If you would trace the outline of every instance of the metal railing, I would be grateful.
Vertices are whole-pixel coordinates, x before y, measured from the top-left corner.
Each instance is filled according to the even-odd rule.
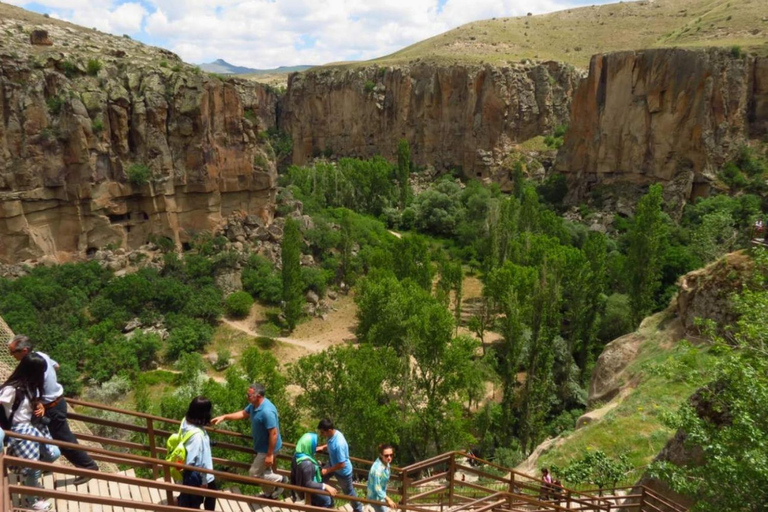
[[[466,453],[457,451],[445,453],[404,467],[392,467],[388,493],[399,497],[401,510],[423,511],[425,506],[451,512],[470,510],[481,512],[492,510],[513,512],[518,510],[569,511],[685,512],[685,508],[673,503],[644,487],[611,489],[603,489],[603,495],[545,484],[535,477],[506,468]],[[177,485],[171,482],[170,473],[171,464],[165,461],[165,439],[176,431],[181,421],[68,398],[71,405],[123,415],[130,420],[123,422],[87,414],[82,410],[70,413],[68,417],[88,424],[91,428],[108,427],[121,435],[112,437],[78,433],[78,440],[97,443],[110,449],[76,445],[80,449],[85,450],[96,460],[150,470],[153,480],[132,478],[133,484],[138,480],[142,486],[152,486],[167,493],[167,504],[173,504],[172,491],[237,500],[241,496]],[[248,471],[253,453],[251,436],[223,429],[206,428],[218,441],[213,449],[215,466],[229,471],[194,470],[214,474],[216,480],[248,485],[280,487],[307,495],[324,492],[267,481],[231,472]],[[54,465],[56,472],[78,476],[83,474],[102,479],[125,479],[130,477]],[[61,498],[52,491],[6,484],[9,494],[33,494]],[[356,479],[364,480],[373,461],[352,457]],[[284,451],[277,456],[284,464],[292,458],[293,444],[284,442]],[[374,504],[378,503],[361,498],[338,495],[336,499]],[[2,477],[17,459],[5,455]],[[248,503],[266,505],[265,499],[248,496],[242,498]],[[284,503],[281,508],[300,510],[317,509],[310,506],[295,507],[293,503]],[[89,496],[91,501],[66,493],[67,499],[92,503],[99,497]],[[46,463],[25,461],[25,465],[35,468]],[[169,505],[161,505],[166,508],[142,507],[147,510],[168,510]],[[68,443],[50,441],[58,446],[74,447]],[[24,438],[21,434],[7,432],[6,436]],[[365,489],[365,483],[355,482],[357,489]],[[288,471],[278,468],[277,473],[287,475]],[[130,508],[143,508],[132,504]],[[165,482],[156,481],[161,476]],[[274,507],[275,501],[267,500]]]

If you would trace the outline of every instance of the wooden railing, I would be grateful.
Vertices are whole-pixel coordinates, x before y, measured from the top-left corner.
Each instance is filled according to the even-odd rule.
[[[569,511],[685,512],[685,508],[661,497],[645,487],[605,490],[609,495],[598,496],[593,493],[544,484],[537,478],[498,465],[466,453],[456,451],[443,454],[403,467],[393,467],[388,493],[399,498],[401,510],[422,511],[425,506],[456,512],[467,510],[482,512],[490,510],[513,512],[518,510]],[[177,430],[180,421],[68,398],[72,405],[124,415],[128,421],[118,421],[87,414],[83,409],[69,414],[70,419],[82,421],[91,427],[108,427],[121,434],[116,438],[87,434],[78,434],[78,440],[98,443],[106,448],[77,447],[89,452],[94,459],[151,471],[154,480],[142,479],[140,484],[152,486],[167,493],[167,503],[173,504],[172,491],[207,496],[221,491],[199,492],[193,488],[176,485],[170,481],[170,464],[164,460],[166,439]],[[248,470],[253,453],[251,436],[223,429],[208,428],[211,437],[218,441],[213,449],[215,466],[229,471],[199,471],[213,473],[217,480],[249,485],[267,484],[307,494],[324,492],[271,482],[231,472]],[[132,478],[55,465],[57,472],[78,476],[88,472],[95,478]],[[35,494],[54,497],[55,490],[42,492],[37,489],[6,484],[7,494]],[[356,479],[364,480],[372,463],[366,459],[352,458]],[[284,465],[291,459],[294,445],[286,442],[278,458]],[[296,507],[292,504],[280,504],[281,508],[304,510],[317,508],[308,506]],[[16,458],[5,456],[2,476],[6,474],[7,468]],[[265,505],[263,498],[243,497],[249,503]],[[356,486],[365,497],[365,484],[357,482]],[[224,492],[221,497],[231,500],[237,495]],[[69,443],[51,442],[62,447],[72,447]],[[350,501],[352,497],[337,495],[338,499]],[[148,510],[171,510],[164,508],[142,507]],[[362,503],[377,503],[361,498],[355,498]],[[9,437],[25,437],[7,431]],[[278,473],[289,474],[285,469],[277,469]],[[81,500],[81,496],[67,499]],[[162,476],[165,482],[156,482]]]

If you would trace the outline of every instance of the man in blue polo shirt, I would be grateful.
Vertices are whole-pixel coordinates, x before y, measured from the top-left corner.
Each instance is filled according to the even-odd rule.
[[[349,448],[346,440],[344,436],[340,431],[336,430],[332,421],[328,418],[324,418],[319,422],[318,427],[319,432],[327,439],[327,444],[317,447],[317,451],[327,451],[330,459],[330,467],[322,469],[322,476],[334,476],[342,489],[342,493],[349,496],[357,496],[353,486],[353,469],[352,464],[349,458]],[[351,504],[354,512],[363,512],[363,508],[360,502],[352,501]]]
[[[249,387],[247,395],[249,404],[245,409],[213,418],[210,424],[215,425],[224,421],[233,420],[240,420],[250,418],[251,424],[254,450],[256,455],[249,470],[249,475],[277,483],[288,483],[288,478],[277,474],[272,468],[276,469],[275,456],[282,446],[282,442],[280,433],[278,412],[270,400],[265,397],[265,390],[262,384],[255,383]],[[281,487],[275,487],[267,485],[262,485],[263,497],[278,499],[285,489]]]

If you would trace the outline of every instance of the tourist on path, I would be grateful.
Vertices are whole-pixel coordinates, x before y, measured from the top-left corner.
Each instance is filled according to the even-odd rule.
[[[245,409],[213,418],[211,424],[216,425],[224,421],[250,419],[252,432],[254,450],[256,455],[249,470],[249,475],[277,483],[288,483],[288,479],[275,472],[276,466],[275,458],[282,445],[278,413],[274,405],[265,395],[265,389],[263,385],[256,383],[250,386],[247,393],[247,397],[249,404]],[[284,488],[262,485],[262,497],[273,499],[278,499],[283,492]]]
[[[320,421],[318,425],[318,429],[323,436],[327,439],[327,444],[317,448],[317,451],[327,451],[330,459],[330,467],[322,469],[322,476],[334,476],[339,484],[343,494],[355,497],[357,496],[353,486],[353,467],[349,457],[349,450],[347,442],[343,434],[335,428],[333,423],[330,419],[326,418]],[[354,512],[363,512],[362,504],[356,501],[352,501],[351,504]]]
[[[336,495],[337,491],[333,486],[323,483],[321,466],[315,458],[315,454],[317,447],[317,433],[305,433],[296,444],[295,452],[291,467],[291,484],[312,489],[323,490],[329,493],[329,495],[311,493],[310,504],[314,506],[329,508],[333,508],[333,501],[332,497]],[[304,496],[296,496],[299,500],[304,498]]]
[[[16,335],[8,344],[9,352],[16,360],[20,361],[27,355],[31,353],[37,354],[45,360],[47,367],[44,377],[44,383],[41,401],[45,411],[44,416],[49,419],[48,429],[52,438],[59,441],[78,444],[77,439],[70,429],[67,418],[67,405],[65,400],[63,387],[58,383],[56,371],[59,367],[58,363],[42,352],[38,351],[33,352],[33,345],[29,337],[24,335]],[[68,448],[61,448],[61,452],[67,460],[75,466],[80,468],[98,471],[99,467],[86,451]],[[79,476],[74,479],[74,485],[80,485],[89,481],[91,477]]]
[[[11,438],[9,442],[9,455],[25,459],[46,462],[52,462],[60,456],[60,449],[43,441],[52,439],[46,425],[39,421],[43,413],[37,409],[38,398],[43,392],[44,377],[47,366],[45,359],[35,353],[24,356],[13,372],[0,389],[0,402],[5,412],[3,427],[15,433],[40,438],[41,442],[37,442],[18,438]],[[15,469],[25,477],[25,485],[33,487],[41,487],[40,482],[41,470],[24,467]],[[43,511],[51,509],[51,503],[28,494],[24,499],[33,510]]]
[[[369,471],[367,483],[367,499],[377,501],[386,502],[386,506],[382,505],[372,505],[375,512],[389,512],[389,508],[397,508],[397,504],[390,498],[386,494],[387,487],[390,477],[390,465],[394,455],[394,450],[391,444],[381,444],[378,448],[379,455]]]
[[[193,432],[191,436],[185,443],[186,454],[185,465],[199,467],[204,469],[213,470],[212,456],[209,436],[204,427],[211,422],[212,403],[206,397],[198,396],[192,400],[181,425],[181,432],[182,436],[189,432]],[[183,469],[182,474],[182,484],[187,486],[217,490],[213,474]],[[201,504],[204,504],[204,509],[210,511],[215,510],[216,499],[212,497],[204,497],[200,495],[181,493],[178,499],[178,506],[188,508],[199,509]]]

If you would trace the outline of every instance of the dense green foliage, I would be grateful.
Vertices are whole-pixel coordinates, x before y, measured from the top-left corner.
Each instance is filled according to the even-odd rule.
[[[252,296],[244,291],[240,291],[230,294],[225,300],[225,308],[228,315],[234,318],[244,318],[249,314],[254,302]]]
[[[134,375],[148,366],[163,349],[167,358],[174,359],[184,352],[199,350],[211,337],[212,327],[223,310],[221,292],[212,285],[212,274],[217,264],[206,258],[191,255],[183,261],[171,256],[162,271],[147,268],[118,278],[94,262],[35,268],[29,275],[12,281],[0,278],[0,314],[15,332],[27,334],[38,343],[40,349],[51,354],[61,365],[61,379],[69,393],[78,393],[82,376],[102,382],[117,374]],[[127,341],[122,330],[134,316],[147,325],[162,320],[170,335],[163,344],[156,335],[136,333]]]
[[[720,356],[715,366],[695,375],[691,368],[678,364],[670,374],[671,379],[705,379],[706,384],[674,415],[668,418],[669,425],[685,433],[685,447],[691,450],[700,450],[701,455],[686,465],[680,466],[664,461],[653,464],[653,474],[669,482],[674,489],[698,499],[693,510],[711,512],[723,510],[742,511],[762,510],[768,498],[768,452],[764,449],[768,442],[768,325],[765,321],[765,313],[768,308],[768,253],[759,249],[755,255],[756,264],[753,279],[741,293],[734,296],[732,302],[739,319],[727,333],[727,338],[717,333],[715,325],[709,325],[710,350]]]

